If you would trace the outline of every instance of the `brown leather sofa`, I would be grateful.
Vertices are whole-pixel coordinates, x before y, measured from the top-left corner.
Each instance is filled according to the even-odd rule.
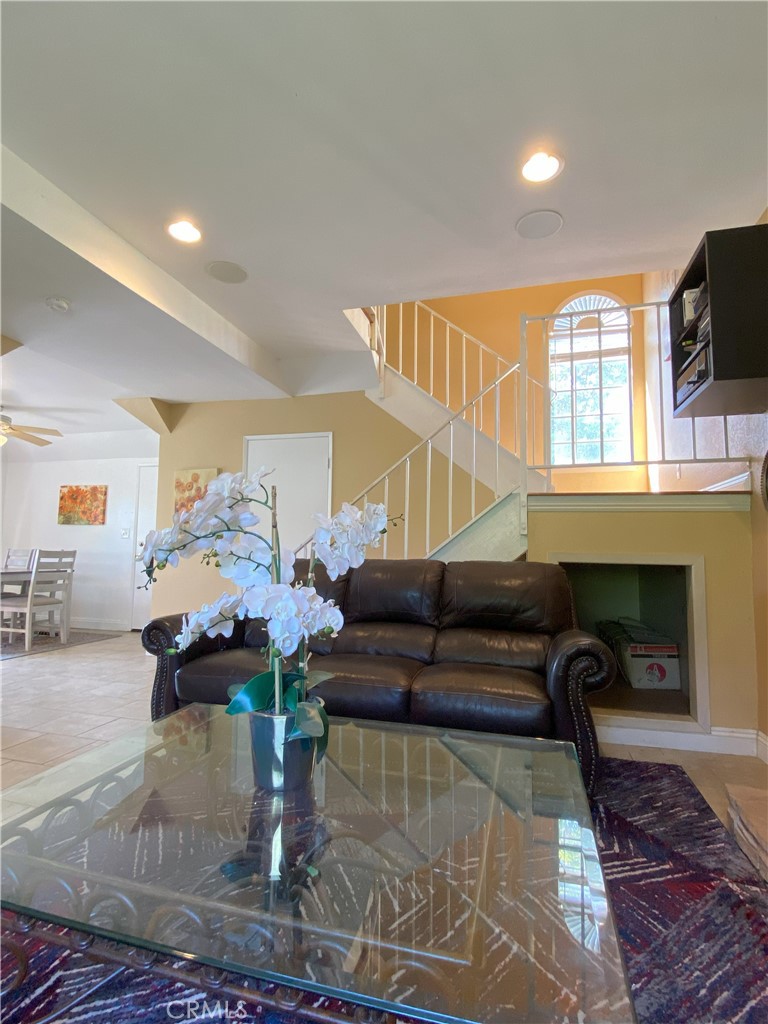
[[[313,639],[311,667],[335,674],[313,691],[324,698],[329,715],[393,721],[565,740],[575,744],[588,793],[594,786],[599,747],[585,694],[609,686],[617,671],[612,652],[595,637],[575,628],[570,588],[563,568],[548,563],[475,561],[446,563],[430,560],[371,560],[332,583],[320,564],[316,578],[317,591],[343,608],[346,624],[335,639]],[[190,702],[228,703],[227,688],[235,682],[244,682],[266,667],[261,652],[267,636],[261,619],[237,622],[231,638],[199,638],[184,652],[167,654],[181,626],[181,614],[151,621],[142,632],[143,647],[158,658],[151,713],[155,720]],[[307,563],[298,562],[297,579],[307,572]]]

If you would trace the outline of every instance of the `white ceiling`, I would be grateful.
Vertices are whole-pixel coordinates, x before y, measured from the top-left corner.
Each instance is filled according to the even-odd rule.
[[[705,230],[754,222],[766,205],[767,5],[760,3],[377,3],[16,2],[3,5],[2,120],[4,145],[201,302],[275,370],[257,372],[212,343],[212,335],[129,290],[119,273],[91,267],[62,237],[46,239],[44,223],[28,224],[19,206],[4,225],[3,331],[25,344],[4,361],[38,356],[82,366],[104,382],[103,398],[148,394],[179,401],[301,392],[310,363],[353,366],[340,386],[335,369],[314,390],[368,385],[370,368],[341,310],[352,306],[682,266]],[[522,158],[539,143],[565,155],[565,171],[549,185],[531,187],[518,177]],[[556,209],[565,219],[563,230],[550,240],[523,240],[513,230],[520,215],[537,208]],[[216,282],[203,271],[207,262],[224,259],[242,263],[250,277],[239,287]],[[163,226],[184,214],[205,233],[201,244],[185,247],[170,240]],[[50,293],[77,296],[77,326],[39,304]],[[41,385],[38,370],[13,385],[16,406],[31,409]]]

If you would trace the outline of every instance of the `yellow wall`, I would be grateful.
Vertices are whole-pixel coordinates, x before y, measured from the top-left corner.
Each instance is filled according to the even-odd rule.
[[[570,299],[578,295],[595,291],[606,292],[624,304],[642,303],[642,275],[625,275],[599,279],[580,280],[476,294],[424,300],[425,304],[490,346],[512,363],[519,358],[520,322],[521,315],[538,316],[552,313]],[[530,371],[542,378],[546,368],[543,360],[531,364]]]
[[[243,470],[243,439],[245,435],[325,431],[333,431],[332,508],[337,509],[343,500],[350,500],[418,442],[416,435],[383,412],[360,392],[277,400],[214,402],[189,405],[171,434],[160,437],[158,492],[158,526],[169,526],[173,513],[173,479],[175,470],[195,466],[215,466],[221,471],[238,472]],[[152,612],[154,616],[191,610],[216,597],[225,589],[224,582],[213,567],[203,567],[194,559],[174,569],[165,569],[153,586]]]
[[[643,466],[633,466],[623,469],[598,467],[592,470],[562,468],[551,472],[552,485],[557,493],[565,494],[586,493],[641,493],[649,490],[647,468]]]
[[[764,430],[759,416],[734,416],[728,418],[728,431],[738,439],[738,448],[749,460],[752,477],[752,497],[751,520],[753,550],[752,581],[755,633],[758,709],[757,719],[758,729],[768,736],[768,517],[759,492],[760,466],[763,458]],[[668,329],[664,328],[667,336],[659,338],[652,319],[646,332],[646,378],[652,388],[658,375],[658,344],[666,350],[669,344]],[[679,273],[655,272],[644,275],[646,301],[666,300],[673,289]],[[664,490],[670,487],[672,467],[657,467],[651,474],[652,490]],[[706,469],[697,467],[686,480],[687,486],[704,487],[709,481]],[[658,411],[649,415],[649,426],[658,439],[661,433],[661,422]],[[758,223],[768,223],[768,208],[763,214]],[[657,441],[653,446],[655,456],[660,455],[660,446]]]
[[[752,584],[752,528],[750,512],[710,511],[545,512],[536,510],[529,513],[529,560],[549,561],[553,552],[583,553],[586,562],[591,554],[627,553],[660,554],[681,553],[703,555],[705,562],[708,658],[709,662],[711,725],[739,729],[755,729],[759,699],[755,644],[755,629]]]
[[[755,635],[757,666],[758,704],[758,730],[768,737],[768,513],[758,493],[759,479],[759,468],[757,464],[753,467],[753,476],[757,485],[753,488],[751,518],[753,553],[753,572],[752,576],[755,619]]]

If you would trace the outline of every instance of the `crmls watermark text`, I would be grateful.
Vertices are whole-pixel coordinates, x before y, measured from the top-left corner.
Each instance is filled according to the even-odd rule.
[[[227,1000],[219,1000],[213,1001],[193,999],[177,1000],[169,1002],[166,1009],[169,1019],[176,1021],[237,1021],[244,1022],[248,1020],[248,1013],[242,1000],[233,1005]]]

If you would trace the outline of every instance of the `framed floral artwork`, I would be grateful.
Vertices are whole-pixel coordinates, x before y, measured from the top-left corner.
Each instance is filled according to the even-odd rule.
[[[59,488],[58,525],[104,525],[106,521],[107,485],[64,485]]]
[[[175,470],[174,475],[174,513],[182,513],[191,509],[196,501],[205,496],[208,484],[218,475],[218,468],[197,468],[193,469]]]

